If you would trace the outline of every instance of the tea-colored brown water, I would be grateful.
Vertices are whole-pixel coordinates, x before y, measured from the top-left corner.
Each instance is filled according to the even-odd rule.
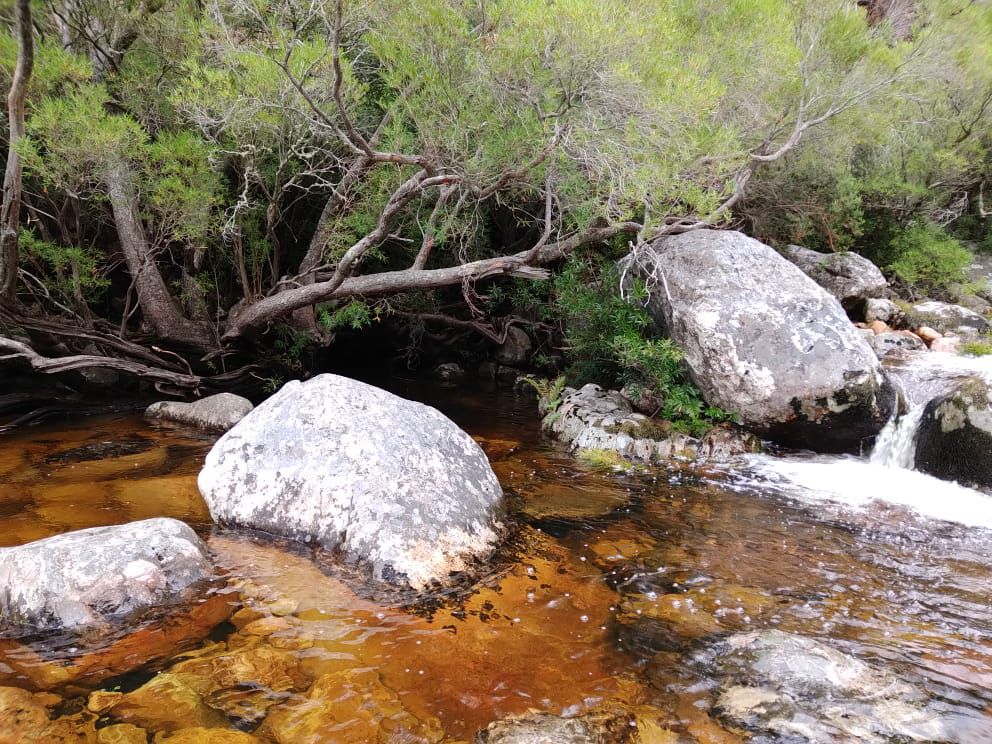
[[[948,741],[992,741],[992,534],[879,505],[854,510],[795,502],[768,488],[741,488],[731,473],[686,470],[627,476],[590,471],[539,434],[532,401],[524,395],[409,389],[400,392],[436,404],[483,443],[508,494],[520,530],[506,558],[466,596],[413,610],[373,601],[359,588],[318,567],[306,550],[212,527],[194,480],[212,439],[182,428],[150,425],[137,416],[111,416],[25,429],[0,439],[0,545],[13,545],[69,530],[159,516],[181,518],[202,532],[237,591],[221,599],[235,604],[233,617],[209,635],[165,635],[177,653],[154,663],[151,670],[93,684],[55,685],[56,694],[14,690],[54,676],[30,670],[56,655],[64,667],[85,654],[76,647],[38,654],[17,671],[0,670],[0,741],[250,741],[274,742],[465,741],[494,720],[533,709],[568,715],[616,710],[628,716],[642,741],[745,742],[751,735],[721,719],[714,709],[716,686],[697,651],[728,632],[772,627],[820,639],[919,684],[945,721]],[[162,643],[161,629],[150,627],[148,637]]]

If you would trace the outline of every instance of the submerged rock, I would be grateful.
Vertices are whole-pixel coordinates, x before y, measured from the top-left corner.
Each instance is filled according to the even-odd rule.
[[[594,715],[568,718],[545,713],[533,713],[496,721],[476,735],[476,744],[609,744],[627,741],[632,728],[630,720],[624,716],[598,716]]]
[[[196,680],[188,675],[166,672],[156,676],[140,687],[130,693],[97,691],[88,697],[87,708],[91,711],[116,722],[127,723],[155,731],[173,731],[191,727],[203,727],[208,728],[225,726],[228,720],[220,713],[207,706],[196,687]]]
[[[847,313],[859,319],[866,316],[866,304],[869,299],[881,298],[889,285],[881,272],[871,261],[853,252],[822,253],[795,245],[789,245],[781,251],[793,263],[818,284],[832,294],[841,304]]]
[[[158,608],[153,612],[142,613],[137,628],[127,625],[96,629],[88,628],[85,633],[59,637],[56,643],[47,635],[26,643],[16,640],[0,640],[0,684],[11,683],[42,690],[58,690],[71,694],[82,692],[107,679],[139,668],[154,669],[176,654],[195,647],[218,625],[231,616],[232,599],[223,593],[213,593],[179,605]]]
[[[250,734],[244,732],[212,728],[195,727],[177,731],[171,734],[163,734],[155,737],[155,744],[262,744],[262,740]]]
[[[977,377],[960,384],[952,391],[934,399],[927,404],[920,422],[916,440],[915,463],[917,469],[944,479],[964,481],[985,486],[992,486],[992,391],[986,381]]]
[[[579,389],[565,388],[558,408],[543,418],[543,427],[575,450],[601,450],[614,451],[629,459],[652,463],[662,462],[674,458],[694,459],[701,458],[725,460],[737,455],[760,450],[760,443],[753,436],[731,428],[718,428],[699,439],[665,426],[642,414],[634,412],[631,404],[620,392],[604,390],[595,384],[588,384]]]
[[[166,401],[154,403],[145,410],[145,417],[149,419],[160,419],[188,425],[207,430],[227,431],[254,409],[252,403],[245,398],[229,393],[222,393],[191,402]]]
[[[438,365],[434,370],[434,374],[437,379],[444,382],[455,382],[459,381],[465,377],[465,370],[457,363],[449,362]]]
[[[331,744],[337,742],[420,742],[426,744],[441,741],[445,736],[439,720],[431,716],[416,716],[405,708],[398,694],[385,685],[377,672],[371,669],[348,669],[321,676],[316,680],[303,700],[273,709],[259,731],[272,737],[279,742],[310,742]]]
[[[884,427],[895,405],[896,395],[873,351],[851,323],[837,300],[768,246],[734,231],[699,230],[657,240],[625,259],[627,273],[637,275],[650,284],[648,310],[654,320],[684,352],[687,369],[708,403],[738,414],[744,426],[779,443],[828,451],[856,450]]]
[[[131,613],[180,600],[186,588],[214,574],[205,545],[187,525],[174,519],[157,518],[121,525],[92,528],[64,534],[9,548],[0,548],[0,630],[10,633],[31,630],[73,629],[121,618]]]
[[[88,744],[100,741],[95,726],[95,716],[85,711],[56,719],[53,709],[62,701],[56,696],[44,694],[34,694],[22,689],[10,687],[0,687],[0,744]]]
[[[987,332],[992,328],[987,320],[977,313],[959,305],[935,301],[926,301],[912,306],[906,313],[908,323],[913,327],[926,326],[934,329],[942,334],[953,333],[957,335],[974,337]]]
[[[803,741],[826,744],[855,741],[877,744],[892,741],[942,741],[947,739],[944,725],[938,716],[927,708],[927,696],[923,690],[867,663],[811,638],[773,630],[733,635],[697,655],[696,660],[719,679],[721,685],[716,707],[722,717],[751,730],[779,736],[785,741]]]
[[[374,577],[419,588],[465,568],[469,560],[489,554],[497,537],[496,511],[503,493],[483,451],[464,431],[434,408],[398,397],[373,386],[327,373],[305,382],[290,382],[219,439],[207,457],[197,483],[215,521],[222,524],[244,526],[341,551],[349,559],[371,565]]]

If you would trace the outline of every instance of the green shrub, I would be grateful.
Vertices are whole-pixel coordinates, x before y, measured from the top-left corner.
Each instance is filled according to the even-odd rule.
[[[887,270],[906,285],[927,294],[939,294],[946,291],[952,284],[963,283],[966,279],[966,270],[972,260],[972,255],[960,242],[951,237],[940,227],[932,223],[924,223],[910,226],[894,238],[891,245],[896,258],[888,265]]]
[[[659,416],[671,421],[679,429],[698,433],[730,417],[726,412],[706,404],[686,374],[681,350],[670,339],[650,337],[651,319],[640,303],[647,297],[644,284],[636,284],[628,290],[626,299],[620,295],[620,275],[614,263],[586,255],[573,255],[554,283],[553,309],[564,326],[568,367],[568,379],[574,386],[592,382],[610,387],[628,386],[655,391],[664,399]]]
[[[992,338],[987,338],[965,342],[962,346],[963,353],[973,356],[981,356],[992,355]]]

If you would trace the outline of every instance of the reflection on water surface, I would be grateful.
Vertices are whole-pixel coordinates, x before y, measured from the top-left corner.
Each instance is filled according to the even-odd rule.
[[[73,529],[167,515],[186,521],[204,535],[233,588],[217,598],[234,614],[210,633],[200,626],[218,622],[208,606],[170,620],[170,632],[151,621],[126,651],[161,658],[144,672],[87,684],[85,676],[68,685],[65,669],[94,664],[79,648],[0,648],[0,741],[161,741],[222,741],[250,741],[273,742],[453,741],[469,739],[493,720],[535,709],[568,716],[592,712],[626,717],[638,741],[746,742],[753,735],[718,708],[724,678],[707,650],[731,634],[771,628],[819,640],[923,691],[917,704],[939,719],[944,740],[968,742],[992,741],[992,532],[919,516],[902,506],[871,503],[832,505],[771,478],[745,478],[713,468],[628,476],[592,472],[540,437],[531,401],[526,396],[410,388],[399,392],[433,402],[481,441],[509,495],[519,529],[511,557],[466,596],[418,611],[375,602],[333,573],[319,570],[308,550],[212,527],[194,480],[212,440],[185,429],[147,424],[137,416],[119,415],[22,430],[0,439],[0,544],[13,545]],[[13,686],[54,688],[55,692],[26,692]],[[762,741],[789,741],[772,731]],[[112,653],[98,658],[112,672]]]

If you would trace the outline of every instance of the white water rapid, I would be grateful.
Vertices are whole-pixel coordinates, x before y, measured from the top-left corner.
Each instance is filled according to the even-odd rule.
[[[927,402],[949,391],[962,378],[980,376],[992,382],[992,357],[961,357],[948,354],[921,352],[887,364],[891,378],[900,387],[908,410],[902,417],[893,418],[878,436],[874,450],[869,457],[804,455],[781,457],[758,455],[748,457],[748,468],[734,479],[742,490],[771,488],[784,496],[805,502],[830,502],[856,508],[866,508],[877,501],[900,505],[924,517],[949,521],[992,530],[992,495],[914,471],[916,436]]]

